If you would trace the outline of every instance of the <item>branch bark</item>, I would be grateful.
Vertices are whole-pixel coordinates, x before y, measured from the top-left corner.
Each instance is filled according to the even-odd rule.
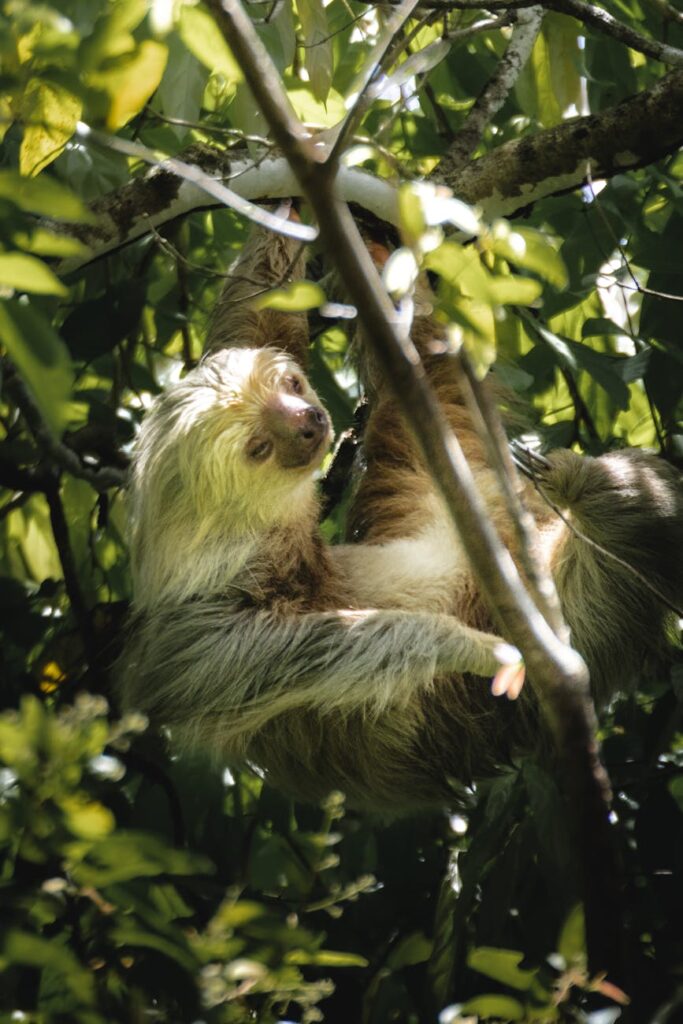
[[[605,178],[652,163],[677,149],[683,141],[683,70],[674,70],[649,89],[595,115],[573,118],[553,127],[504,144],[485,156],[470,163],[453,176],[442,173],[442,167],[448,168],[448,157],[434,170],[434,179],[450,187],[457,196],[470,203],[480,205],[488,217],[509,216],[545,197],[574,189],[592,178]]]
[[[577,118],[507,143],[450,174],[448,152],[431,177],[449,187],[464,201],[479,205],[486,217],[509,216],[543,198],[579,187],[590,178],[608,177],[649,164],[675,151],[683,141],[683,71],[676,70],[663,77],[655,86],[595,115]],[[90,247],[91,253],[60,263],[59,273],[68,274],[143,237],[176,218],[219,204],[197,186],[177,177],[163,161],[150,172],[91,204],[97,223],[68,229]],[[232,191],[249,200],[287,198],[302,194],[301,186],[286,158],[270,157],[255,161],[241,152],[221,152],[204,145],[194,145],[182,153],[183,163],[198,165],[206,174],[231,182]],[[340,167],[336,181],[337,197],[344,201],[356,203],[389,223],[398,223],[397,189],[390,183],[358,169]]]
[[[366,335],[420,447],[426,464],[438,483],[489,602],[508,635],[523,652],[542,699],[559,749],[583,876],[591,970],[608,969],[615,980],[623,982],[625,972],[621,956],[622,934],[616,864],[608,819],[609,783],[598,757],[593,710],[585,666],[576,652],[561,643],[525,591],[513,562],[491,526],[456,438],[447,426],[412,343],[395,329],[396,316],[349,212],[335,192],[335,176],[319,158],[290,109],[278,75],[238,0],[208,0],[208,5],[233,52],[280,148],[287,157],[318,220],[321,238],[361,316]]]
[[[504,55],[499,61],[493,74],[471,108],[464,123],[439,165],[439,176],[445,180],[454,178],[477,147],[487,126],[506,101],[530,55],[542,24],[544,10],[540,5],[518,11],[517,21]]]

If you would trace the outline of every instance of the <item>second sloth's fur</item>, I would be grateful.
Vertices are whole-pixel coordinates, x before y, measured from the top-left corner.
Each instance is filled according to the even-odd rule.
[[[538,740],[539,726],[532,679],[514,704],[491,697],[490,678],[499,665],[491,620],[454,529],[389,393],[378,385],[365,435],[367,469],[350,510],[359,543],[330,547],[320,538],[314,473],[325,443],[282,440],[282,415],[289,424],[319,402],[302,372],[307,340],[305,319],[250,308],[245,301],[257,280],[270,287],[289,266],[297,277],[303,269],[290,242],[254,234],[219,302],[202,364],[162,395],[146,418],[136,448],[131,490],[132,551],[136,619],[120,678],[124,701],[168,724],[181,742],[212,752],[228,763],[253,762],[281,789],[301,799],[319,800],[332,789],[344,790],[351,805],[389,815],[457,801],[459,786],[489,775]],[[674,602],[683,589],[683,507],[679,478],[664,462],[635,450],[592,459],[554,452],[544,485],[554,501],[566,507],[584,532],[631,564]],[[672,616],[638,579],[573,535],[531,492],[528,497],[540,527],[544,556],[555,577],[575,645],[588,661],[595,693],[601,701],[665,647]],[[467,455],[494,522],[508,543],[511,539],[503,501],[444,359],[428,354],[437,327],[429,317],[416,321],[414,336],[445,412]]]

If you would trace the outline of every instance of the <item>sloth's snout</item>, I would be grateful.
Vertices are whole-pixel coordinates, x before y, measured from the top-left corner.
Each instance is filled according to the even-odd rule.
[[[319,407],[310,405],[300,413],[300,430],[302,438],[308,440],[314,440],[327,432],[328,426],[328,421],[326,413]]]
[[[283,468],[305,467],[321,454],[322,445],[329,440],[330,425],[327,413],[321,407],[311,404],[298,396],[278,394],[265,408],[263,417],[264,425],[273,440],[276,458]]]

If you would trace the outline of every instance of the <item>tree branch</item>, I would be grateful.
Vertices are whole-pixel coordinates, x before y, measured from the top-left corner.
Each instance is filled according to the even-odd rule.
[[[683,71],[675,70],[649,89],[595,115],[571,119],[551,128],[508,142],[464,166],[456,175],[443,174],[443,164],[434,169],[433,178],[451,187],[460,199],[480,206],[485,217],[510,216],[540,199],[581,186],[590,178],[607,177],[650,164],[676,150],[683,141]],[[155,228],[194,211],[217,205],[217,201],[188,181],[180,179],[162,162],[144,177],[138,178],[92,204],[97,225],[68,228],[91,248],[91,253],[62,262],[57,269],[64,275],[149,234]],[[258,161],[232,151],[222,153],[208,146],[194,145],[182,154],[183,163],[199,165],[205,173],[232,183],[232,190],[248,199],[285,198],[301,194],[302,188],[286,159],[269,157]],[[336,177],[336,191],[340,200],[356,203],[388,223],[398,223],[397,189],[390,183],[361,170],[341,166]]]
[[[522,649],[558,744],[583,875],[591,969],[610,969],[618,981],[624,978],[616,862],[608,819],[609,783],[598,757],[594,716],[585,665],[579,655],[560,642],[531,600],[523,586],[509,553],[503,548],[488,519],[460,447],[446,423],[411,340],[395,330],[396,315],[348,209],[334,192],[335,180],[328,167],[320,163],[287,104],[278,74],[238,0],[208,0],[207,5],[216,19],[272,131],[273,137],[289,160],[318,219],[321,238],[361,316],[365,334],[415,436],[427,466],[441,490],[489,603],[508,636]]]
[[[674,70],[649,89],[595,115],[573,118],[553,127],[504,144],[486,155],[471,162],[452,177],[442,175],[440,166],[433,172],[433,178],[451,188],[458,197],[482,207],[487,217],[509,216],[543,198],[577,188],[590,178],[608,178],[622,172],[652,163],[677,149],[683,141],[683,70]]]
[[[518,11],[517,21],[505,52],[499,61],[493,74],[471,108],[463,124],[439,165],[439,176],[447,180],[454,177],[477,147],[487,126],[506,101],[530,55],[541,27],[544,13],[541,5]]]
[[[125,485],[126,474],[120,470],[110,467],[90,469],[83,464],[77,454],[65,444],[57,439],[43,420],[39,410],[20,376],[5,362],[5,385],[8,393],[21,411],[32,434],[44,452],[58,467],[87,482],[97,491],[105,491],[112,487],[121,487]],[[33,474],[28,485],[17,483],[15,488],[27,490],[42,490],[46,493],[46,483],[50,482],[44,475],[39,477]],[[23,474],[30,471],[17,471]]]
[[[683,51],[677,48],[645,36],[619,21],[605,10],[582,0],[543,0],[543,7],[575,18],[622,43],[629,48],[673,67],[683,67]],[[490,11],[511,10],[534,6],[537,0],[422,0],[420,6],[429,10],[485,10]]]

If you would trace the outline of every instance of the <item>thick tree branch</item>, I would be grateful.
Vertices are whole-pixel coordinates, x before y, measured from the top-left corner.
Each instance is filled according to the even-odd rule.
[[[361,316],[365,334],[416,437],[426,463],[438,483],[489,602],[507,634],[523,651],[557,740],[584,876],[584,889],[591,968],[611,970],[616,980],[623,980],[624,971],[620,953],[622,937],[616,867],[608,818],[609,783],[598,758],[593,710],[585,666],[577,654],[560,642],[527,594],[512,561],[493,530],[457,440],[447,426],[412,342],[395,330],[396,315],[346,206],[337,198],[329,168],[319,162],[289,108],[276,71],[238,0],[208,0],[208,5],[221,28],[272,131],[273,137],[287,156],[318,219],[322,243],[335,262],[341,278]]]
[[[444,162],[435,169],[433,178],[449,186],[464,201],[478,204],[486,217],[509,216],[540,199],[581,186],[589,178],[608,177],[652,163],[675,151],[683,141],[683,71],[672,71],[651,88],[595,115],[573,119],[505,144],[450,175]],[[91,254],[62,262],[60,272],[65,274],[141,238],[173,219],[217,203],[197,186],[176,176],[163,162],[144,177],[138,178],[92,204],[97,224],[69,229],[91,247]],[[222,153],[207,146],[191,146],[182,155],[183,163],[199,165],[206,174],[231,182],[232,190],[248,199],[286,198],[303,192],[286,158],[269,156],[257,162],[243,154]],[[358,169],[340,167],[336,181],[337,195],[342,200],[358,204],[385,221],[396,224],[399,213],[394,185]]]
[[[482,207],[488,217],[510,215],[542,198],[576,188],[589,178],[608,178],[622,172],[652,163],[677,149],[683,141],[683,70],[674,70],[649,89],[595,115],[574,118],[553,127],[505,144],[469,164],[453,177],[443,176],[439,165],[432,176],[451,188],[459,198]]]
[[[445,179],[453,178],[475,150],[483,135],[484,130],[506,101],[530,55],[542,24],[544,10],[540,5],[518,11],[517,20],[504,55],[498,62],[495,71],[474,103],[456,137],[439,165],[439,175]]]

